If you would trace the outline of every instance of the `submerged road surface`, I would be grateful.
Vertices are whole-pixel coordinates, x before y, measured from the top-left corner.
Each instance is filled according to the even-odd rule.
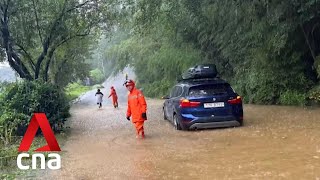
[[[47,170],[45,174],[41,179],[83,179],[205,179],[303,179],[320,180],[320,109],[308,109],[297,107],[244,105],[245,123],[244,127],[194,131],[176,131],[170,123],[162,119],[162,100],[147,99],[148,107],[148,119],[145,124],[146,139],[136,139],[134,128],[130,122],[126,120],[126,91],[121,85],[116,87],[120,100],[119,109],[114,109],[111,104],[111,99],[104,98],[104,105],[102,109],[97,108],[93,91],[86,94],[81,101],[72,107],[71,128],[71,134],[62,149],[62,169],[55,171]],[[101,91],[107,95],[106,90],[109,94],[109,87],[105,84],[106,88]],[[110,85],[114,82],[106,82]]]

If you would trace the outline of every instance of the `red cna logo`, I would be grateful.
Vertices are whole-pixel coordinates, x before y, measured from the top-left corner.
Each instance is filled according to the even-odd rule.
[[[43,113],[35,113],[32,117],[32,118],[25,134],[21,142],[20,146],[18,150],[20,152],[24,151],[28,151],[37,132],[39,128],[41,129],[44,137],[47,143],[47,145],[46,145],[35,150],[35,151],[39,152],[50,151],[61,151],[57,141],[51,128],[48,120],[45,114]]]
[[[43,113],[35,113],[32,117],[30,123],[24,136],[21,142],[20,146],[18,150],[19,152],[28,151],[34,139],[39,128],[40,128],[47,143],[47,145],[46,145],[35,150],[35,151],[39,152],[56,151],[61,151],[57,141],[51,128],[48,120],[45,114]],[[61,158],[59,154],[54,153],[50,153],[47,157],[51,158],[47,163],[47,167],[52,170],[56,170],[61,168]],[[32,154],[32,169],[37,169],[37,159],[41,158],[40,159],[41,163],[40,162],[40,167],[41,169],[45,169],[46,161],[44,154],[38,153],[34,154]],[[30,154],[26,153],[22,153],[18,155],[17,160],[17,165],[19,169],[24,170],[30,169],[30,165],[23,165],[22,163],[22,159],[25,158],[29,158]]]

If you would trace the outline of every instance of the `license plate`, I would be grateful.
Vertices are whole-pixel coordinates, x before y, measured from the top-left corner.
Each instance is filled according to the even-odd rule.
[[[213,108],[220,107],[224,107],[224,102],[218,102],[214,103],[206,103],[204,104],[204,108]]]

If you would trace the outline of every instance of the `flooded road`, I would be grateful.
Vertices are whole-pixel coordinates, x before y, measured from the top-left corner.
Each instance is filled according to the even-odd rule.
[[[245,105],[244,109],[245,115],[245,127],[194,131],[176,131],[170,123],[162,119],[162,100],[155,100],[147,99],[148,107],[148,119],[145,124],[146,139],[135,139],[135,131],[131,123],[125,119],[126,102],[121,100],[119,109],[113,109],[110,102],[101,109],[87,99],[78,103],[72,107],[71,134],[62,149],[62,169],[57,171],[48,171],[48,179],[188,179],[316,179],[320,179],[320,109],[306,109],[298,107],[265,106]]]
[[[274,179],[309,179],[320,180],[320,108],[313,108],[270,106],[244,105],[244,112],[245,123],[243,127],[205,130],[199,131],[175,131],[172,124],[162,118],[162,100],[147,99],[148,109],[148,119],[145,124],[146,139],[135,139],[135,130],[131,122],[126,120],[126,105],[127,94],[126,89],[122,86],[123,77],[110,78],[103,84],[106,88],[101,90],[105,95],[102,109],[98,109],[94,95],[96,90],[86,93],[77,104],[73,105],[71,112],[72,116],[70,120],[71,132],[70,136],[62,147],[62,169],[55,171],[46,170],[40,179],[79,179],[83,180],[92,179],[195,179]],[[119,98],[119,109],[114,109],[111,104],[111,99],[107,99],[110,87],[115,85]]]

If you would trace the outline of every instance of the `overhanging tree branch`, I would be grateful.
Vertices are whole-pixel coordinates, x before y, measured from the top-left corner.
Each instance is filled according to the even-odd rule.
[[[309,38],[307,34],[304,29],[304,27],[302,23],[300,23],[300,26],[304,36],[306,42],[310,51],[312,57],[315,62],[316,60],[316,56],[314,52],[310,43]]]
[[[42,43],[43,41],[41,33],[41,30],[39,26],[39,20],[37,12],[36,7],[34,0],[32,0],[33,4],[33,7],[36,20],[36,24],[38,31],[39,37],[41,41]]]
[[[66,12],[70,12],[74,10],[82,7],[91,2],[95,2],[92,0],[88,0],[86,1],[71,8],[66,11]]]
[[[39,57],[38,58],[36,66],[35,75],[35,79],[38,79],[39,77],[40,70],[41,64],[47,55],[48,54],[48,50],[52,44],[52,43],[51,39],[55,30],[59,23],[66,13],[78,8],[82,7],[87,4],[94,1],[90,0],[88,0],[70,9],[66,10],[66,2],[68,1],[65,1],[62,12],[60,13],[58,17],[53,24],[50,30],[50,32],[48,36],[43,45],[43,51]],[[81,36],[85,36],[89,34],[90,33],[86,33],[82,35],[69,36],[71,37],[62,40],[58,45],[66,42],[75,37]],[[91,25],[91,24],[88,27],[90,31]],[[52,49],[56,50],[55,49],[56,47]],[[47,73],[47,70],[44,72]],[[50,57],[49,59],[51,59]]]
[[[24,62],[23,64],[20,58],[16,53],[12,53],[12,56],[15,61],[17,65],[24,75],[24,79],[25,78],[29,80],[33,79],[32,78],[32,77],[28,70],[24,64]]]
[[[3,46],[6,51],[7,57],[7,59],[11,67],[19,74],[21,78],[25,78],[29,80],[33,79],[32,78],[28,70],[19,57],[14,51],[13,49],[11,40],[10,35],[8,21],[9,17],[8,16],[8,11],[10,0],[8,0],[6,5],[5,3],[5,5],[1,7],[3,13],[2,16],[4,18],[1,18],[1,30],[0,28]]]
[[[57,19],[56,18],[53,24],[50,29],[49,33],[47,37],[43,43],[43,50],[39,57],[38,56],[37,62],[35,68],[35,79],[38,79],[39,77],[41,65],[47,54],[51,44],[51,40],[53,35],[54,30],[55,32],[56,27],[59,23],[63,17],[65,12],[67,1],[68,0],[65,0],[64,3],[62,10],[62,11],[59,15]]]
[[[38,56],[37,62],[35,66],[35,79],[37,79],[39,78],[40,68],[43,61],[47,55],[49,49],[52,44],[54,38],[53,37],[56,28],[66,13],[78,8],[79,8],[91,2],[94,2],[91,0],[85,1],[85,2],[75,6],[73,8],[66,10],[67,2],[67,0],[65,0],[64,3],[63,7],[61,12],[51,27],[51,28],[47,37],[43,43],[43,50],[39,57]],[[70,39],[66,39],[65,42],[66,42]],[[62,44],[64,43],[63,41]],[[55,49],[54,47],[53,49]]]
[[[77,37],[84,37],[89,35],[91,33],[89,32],[82,34],[77,34],[64,39],[60,42],[57,44],[52,48],[51,49],[48,54],[48,59],[46,63],[44,74],[44,80],[47,81],[48,81],[49,68],[52,61],[52,60],[54,53],[58,47]]]
[[[67,42],[77,37],[84,37],[89,35],[91,33],[89,32],[82,34],[75,34],[77,35],[70,36],[67,38],[63,40],[59,43],[57,44],[57,48],[58,47]]]
[[[35,70],[35,65],[32,59],[32,56],[24,49],[22,45],[16,43],[16,44],[20,49],[21,50],[24,52],[31,67],[34,72]]]

